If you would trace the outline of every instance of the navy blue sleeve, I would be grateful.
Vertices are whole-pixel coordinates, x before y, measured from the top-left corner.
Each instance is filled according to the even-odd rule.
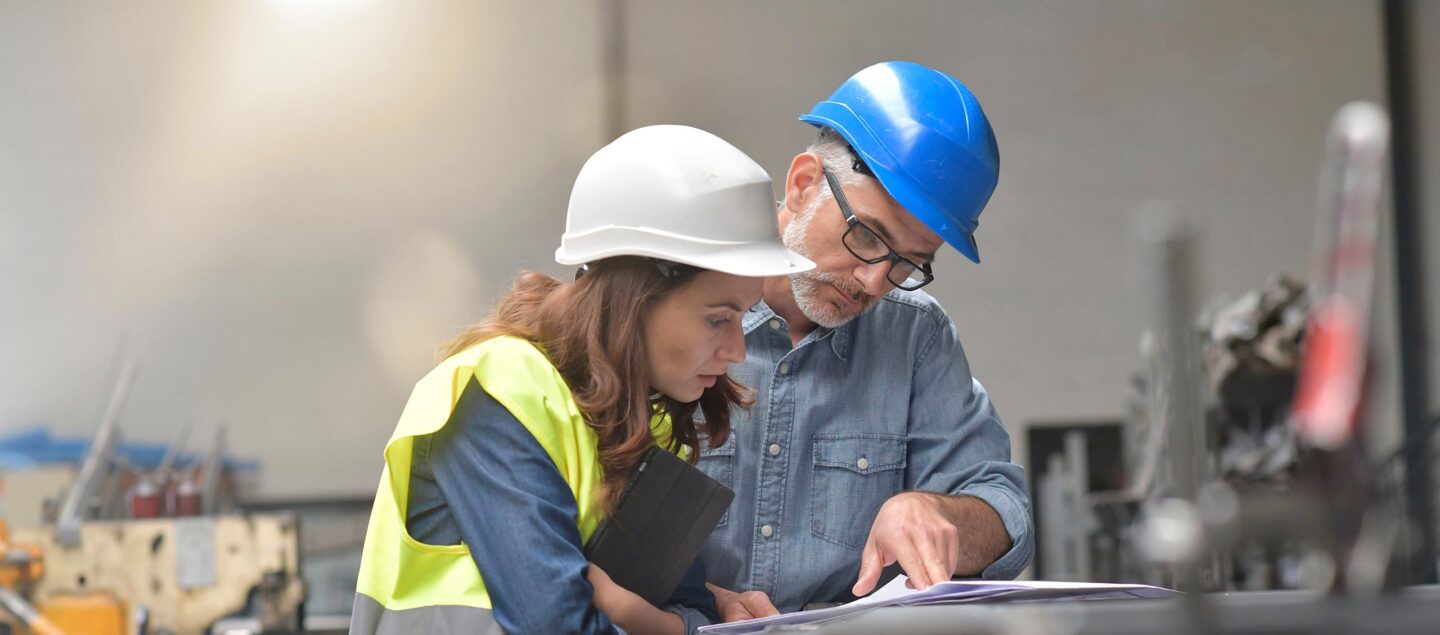
[[[720,623],[715,597],[705,585],[707,577],[703,560],[698,557],[688,570],[666,604],[665,610],[676,614],[683,619],[686,635],[693,635],[698,627],[707,625]]]
[[[549,456],[523,424],[472,380],[456,407],[452,420],[432,438],[429,455],[430,467],[445,502],[486,583],[497,622],[508,633],[614,633],[618,630],[592,602],[593,588],[586,578],[588,563],[583,554],[576,519],[578,511],[573,494]]]

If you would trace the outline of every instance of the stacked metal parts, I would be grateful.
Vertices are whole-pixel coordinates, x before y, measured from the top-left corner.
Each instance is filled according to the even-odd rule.
[[[1301,348],[1309,307],[1305,286],[1286,275],[1276,275],[1262,287],[1205,314],[1201,320],[1202,348],[1208,387],[1207,420],[1216,434],[1219,476],[1227,480],[1247,482],[1284,481],[1293,473],[1296,460],[1294,437],[1287,424],[1299,366]]]
[[[1277,496],[1289,494],[1300,463],[1295,434],[1290,423],[1290,411],[1301,360],[1301,350],[1310,307],[1306,286],[1283,274],[1270,279],[1264,288],[1251,292],[1202,316],[1200,327],[1207,385],[1205,420],[1214,453],[1216,477],[1230,486]],[[1217,558],[1215,577],[1208,586],[1213,590],[1293,589],[1302,587],[1301,564],[1305,555],[1298,541],[1279,540],[1242,543]]]

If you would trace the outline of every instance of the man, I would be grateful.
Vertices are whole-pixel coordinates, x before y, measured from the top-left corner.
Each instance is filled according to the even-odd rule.
[[[945,242],[978,264],[974,230],[998,178],[998,153],[990,126],[973,94],[948,75],[911,62],[885,62],[860,71],[801,119],[820,128],[820,137],[790,165],[777,219],[787,246],[818,263],[813,272],[766,279],[763,298],[744,318],[748,356],[731,374],[756,391],[754,407],[734,417],[734,432],[723,446],[703,451],[699,466],[738,494],[703,552],[722,618],[729,621],[798,610],[808,603],[845,601],[872,592],[886,566],[897,562],[918,589],[953,577],[1014,578],[1034,552],[1023,469],[1009,461],[1009,439],[983,387],[973,379],[953,324],[933,298],[917,289],[934,279],[931,264]]]

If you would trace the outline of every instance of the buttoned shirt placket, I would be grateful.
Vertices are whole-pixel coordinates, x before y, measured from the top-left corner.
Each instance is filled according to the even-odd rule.
[[[786,496],[791,454],[786,448],[791,447],[796,413],[795,378],[801,370],[804,358],[808,355],[812,345],[827,338],[833,331],[818,327],[792,348],[786,322],[768,309],[746,328],[747,335],[756,328],[764,329],[767,352],[788,351],[771,367],[768,396],[762,421],[757,421],[756,429],[763,435],[762,454],[758,463],[758,488],[752,534],[751,587],[773,594],[778,583],[783,534],[788,528],[782,525],[787,502]]]

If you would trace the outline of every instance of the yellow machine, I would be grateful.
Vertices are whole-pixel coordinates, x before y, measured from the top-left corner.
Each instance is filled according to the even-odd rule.
[[[13,618],[9,619],[4,614],[0,614],[0,627],[7,629],[1,633],[25,628],[38,635],[59,635],[66,633],[49,616],[45,616],[26,600],[22,592],[35,582],[44,573],[39,548],[31,546],[18,547],[11,544],[8,525],[0,519],[0,603]],[[119,634],[124,632],[122,622],[120,630],[84,629],[88,631]]]
[[[121,521],[94,521],[82,525],[80,546],[62,546],[49,527],[15,533],[16,540],[27,544],[30,557],[24,577],[10,572],[4,579],[20,582],[41,620],[28,623],[36,634],[65,633],[69,635],[138,635],[141,631],[194,635],[207,634],[213,624],[227,617],[248,613],[262,630],[298,631],[304,586],[299,574],[299,544],[295,519],[286,513]]]

